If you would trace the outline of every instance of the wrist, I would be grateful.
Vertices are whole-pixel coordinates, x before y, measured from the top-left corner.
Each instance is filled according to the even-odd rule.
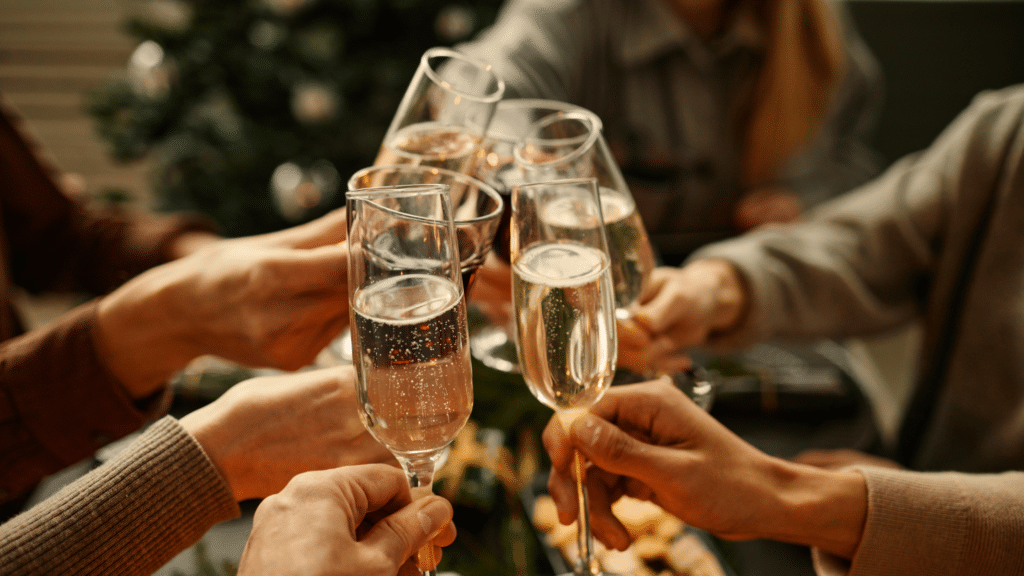
[[[94,334],[97,349],[106,366],[122,383],[133,398],[140,399],[151,395],[165,385],[172,375],[186,366],[194,356],[188,350],[189,340],[179,321],[182,315],[176,313],[169,300],[171,290],[161,284],[159,271],[151,271],[139,276],[101,300],[97,308],[96,328]]]
[[[698,275],[707,284],[702,291],[708,298],[704,305],[710,331],[714,333],[727,332],[741,323],[746,314],[748,305],[747,290],[738,271],[731,262],[721,259],[703,259],[694,262],[687,267],[697,267]]]
[[[763,537],[815,547],[831,554],[848,559],[853,557],[861,538],[867,512],[867,493],[866,482],[862,474],[856,471],[834,471],[775,459],[775,486],[771,492],[775,497],[773,503],[777,512],[769,516]]]

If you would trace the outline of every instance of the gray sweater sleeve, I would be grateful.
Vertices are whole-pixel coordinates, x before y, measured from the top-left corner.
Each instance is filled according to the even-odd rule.
[[[149,575],[199,539],[214,524],[238,516],[240,512],[229,488],[198,443],[170,416],[158,421],[118,456],[63,489],[51,497],[0,526],[0,576],[30,576],[56,574]]]
[[[862,539],[852,561],[847,563],[814,549],[815,568],[820,576],[848,575],[853,576],[952,576],[964,574],[1015,575],[1024,570],[1024,548],[1020,544],[1024,536],[1024,472],[1008,472],[999,474],[923,473],[879,468],[859,467],[868,482],[868,511]]]
[[[786,339],[861,336],[888,330],[923,312],[936,277],[950,272],[936,269],[944,250],[963,243],[950,238],[951,222],[956,222],[997,189],[1005,157],[1020,128],[1021,111],[1024,106],[1024,90],[1007,90],[981,95],[925,152],[904,158],[871,183],[819,207],[808,221],[792,226],[772,225],[738,238],[712,245],[695,253],[694,258],[723,258],[734,262],[750,289],[751,306],[745,322],[728,333],[717,335],[710,345],[741,346],[772,337]]]

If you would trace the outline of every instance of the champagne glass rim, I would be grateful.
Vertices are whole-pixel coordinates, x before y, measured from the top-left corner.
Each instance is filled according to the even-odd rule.
[[[498,118],[501,113],[507,111],[515,111],[535,109],[550,109],[550,115],[564,114],[571,112],[590,113],[598,131],[603,130],[603,124],[598,116],[582,106],[559,100],[535,98],[504,98],[498,102],[495,109],[494,118]],[[507,133],[498,133],[496,130],[497,126],[493,120],[485,133],[485,137],[491,140],[515,144],[521,140],[521,136]]]
[[[401,164],[389,164],[366,167],[355,172],[349,179],[347,185],[349,193],[362,190],[366,190],[371,188],[358,188],[354,187],[355,182],[360,178],[374,171],[395,170],[429,173],[435,175],[443,175],[475,186],[482,191],[495,202],[495,208],[489,213],[471,218],[454,220],[456,225],[483,222],[500,217],[504,207],[504,200],[494,187],[476,178],[460,172],[432,166]],[[411,183],[405,184],[372,188],[393,188],[407,186],[420,186],[439,185],[449,187],[442,183]]]
[[[577,111],[561,112],[554,113],[534,123],[531,127],[542,128],[555,122],[566,119],[577,120],[592,127],[587,135],[576,148],[566,154],[545,162],[533,162],[523,157],[520,151],[525,145],[532,143],[545,142],[557,145],[571,144],[580,139],[580,136],[569,138],[554,138],[550,139],[525,137],[520,139],[513,151],[513,155],[520,164],[541,168],[573,161],[585,154],[587,150],[591,149],[600,137],[602,125],[600,119],[592,112],[582,109]]]
[[[435,83],[463,97],[483,103],[492,103],[500,101],[505,91],[505,82],[493,69],[491,65],[471,57],[454,49],[443,47],[434,47],[426,50],[421,57],[421,65],[427,76]],[[496,84],[493,93],[483,94],[476,94],[457,89],[440,77],[431,63],[431,59],[440,57],[457,59],[477,67],[491,75]]]
[[[577,177],[526,183],[520,184],[513,187],[512,194],[513,199],[518,198],[520,191],[525,188],[535,188],[565,186],[577,186],[586,184],[593,196],[598,222],[604,223],[604,208],[602,205],[598,183],[598,179],[591,177]],[[600,226],[600,249],[608,256],[608,242],[604,226]],[[515,211],[515,201],[511,210]]]
[[[567,178],[534,182],[529,182],[516,185],[513,190],[518,189],[525,188],[546,187],[564,185],[574,185],[586,183],[593,185],[597,200],[599,200],[599,193],[596,188],[597,184],[597,179],[592,177],[579,177],[575,178]]]
[[[542,108],[546,107],[553,110],[551,114],[584,113],[592,116],[592,120],[598,129],[603,129],[603,124],[599,117],[593,112],[582,106],[568,102],[559,100],[538,98],[504,98],[498,102],[496,106],[500,109],[507,108],[519,109],[520,108]]]
[[[372,203],[379,209],[390,214],[395,215],[407,220],[418,222],[435,224],[439,222],[444,222],[444,219],[431,218],[405,212],[381,204],[375,200],[382,197],[396,198],[403,198],[427,195],[439,195],[449,196],[449,210],[450,208],[450,191],[448,185],[437,183],[429,184],[407,184],[366,188],[348,191],[345,199],[353,199]]]

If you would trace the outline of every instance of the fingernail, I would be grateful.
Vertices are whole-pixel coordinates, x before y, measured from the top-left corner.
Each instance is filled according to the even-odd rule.
[[[418,510],[417,517],[425,533],[432,536],[443,528],[446,523],[450,521],[449,509],[445,502],[439,499],[433,499]]]
[[[576,436],[582,442],[588,445],[594,445],[598,442],[601,431],[596,417],[588,413],[580,417],[576,427]]]

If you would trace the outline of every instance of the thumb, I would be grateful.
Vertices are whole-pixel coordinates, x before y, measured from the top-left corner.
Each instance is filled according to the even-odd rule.
[[[658,464],[667,456],[666,449],[637,440],[610,422],[587,412],[572,425],[573,443],[589,461],[607,472],[636,479],[649,485],[662,481],[657,476],[657,470],[664,468]]]
[[[418,550],[432,541],[452,521],[453,511],[450,503],[442,497],[433,495],[418,499],[382,520],[374,527],[362,542],[368,546],[385,554],[389,557],[398,559],[409,558]]]
[[[674,313],[677,307],[677,300],[670,286],[655,293],[647,302],[640,305],[635,316],[637,323],[655,334],[660,334],[675,322],[676,318]]]

